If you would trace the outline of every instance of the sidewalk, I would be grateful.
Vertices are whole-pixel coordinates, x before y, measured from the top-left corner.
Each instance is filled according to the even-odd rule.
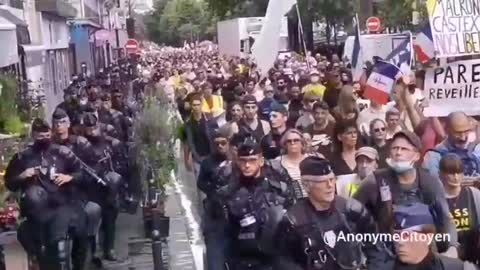
[[[120,258],[126,258],[121,262],[105,265],[105,269],[120,270],[153,270],[153,258],[150,239],[144,238],[143,222],[141,208],[135,216],[124,214],[120,215],[117,222],[117,228],[116,251]],[[164,269],[175,270],[196,270],[192,250],[190,245],[188,229],[186,218],[181,204],[180,195],[176,193],[173,183],[167,187],[166,215],[170,218],[170,228],[168,240],[167,239],[168,246],[164,246],[168,251],[164,253],[164,262],[168,264],[168,268]],[[134,246],[142,246],[141,242],[144,243],[142,250],[135,250]]]

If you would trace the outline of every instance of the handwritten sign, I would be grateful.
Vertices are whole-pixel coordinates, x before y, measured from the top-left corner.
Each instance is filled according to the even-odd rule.
[[[427,0],[427,8],[429,15],[432,35],[437,57],[450,57],[476,54],[480,54],[480,0]]]
[[[424,95],[427,100],[428,104],[424,111],[425,116],[447,116],[450,112],[462,111],[469,115],[480,115],[480,89],[480,60],[470,60],[466,61],[457,62],[444,66],[428,69],[426,73]]]

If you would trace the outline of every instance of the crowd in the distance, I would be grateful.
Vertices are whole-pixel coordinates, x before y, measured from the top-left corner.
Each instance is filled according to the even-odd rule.
[[[422,110],[428,105],[422,94],[424,75],[422,71],[406,74],[396,82],[388,104],[381,104],[363,97],[364,85],[352,79],[352,68],[336,55],[315,54],[304,57],[295,54],[279,57],[267,75],[262,77],[251,59],[221,56],[215,51],[203,49],[164,50],[155,61],[153,77],[176,103],[179,114],[184,123],[180,134],[184,147],[184,157],[187,168],[194,171],[200,187],[205,176],[205,167],[220,166],[208,159],[228,144],[228,160],[236,160],[239,156],[238,149],[245,136],[252,138],[261,146],[261,155],[274,166],[279,166],[295,183],[295,198],[307,197],[312,190],[302,183],[302,162],[312,157],[328,160],[335,178],[336,194],[346,198],[353,197],[362,203],[370,212],[380,228],[387,230],[388,224],[384,219],[395,220],[396,213],[384,205],[386,195],[382,191],[379,175],[385,171],[397,173],[402,184],[390,187],[394,205],[401,204],[395,194],[405,188],[402,181],[415,185],[414,191],[426,205],[435,206],[444,217],[434,217],[436,232],[447,232],[455,235],[449,246],[438,248],[450,256],[477,263],[479,238],[480,196],[475,186],[480,170],[480,131],[477,119],[460,112],[450,113],[448,117],[425,117]],[[418,170],[411,180],[402,177],[412,170]],[[366,68],[367,76],[371,68]]]

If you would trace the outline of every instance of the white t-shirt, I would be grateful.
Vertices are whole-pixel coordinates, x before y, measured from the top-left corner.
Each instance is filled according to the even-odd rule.
[[[357,119],[357,126],[360,132],[365,134],[368,135],[370,134],[370,129],[369,131],[371,121],[377,119],[381,119],[385,121],[387,111],[386,106],[382,106],[379,110],[374,109],[371,107],[365,109],[360,112]]]

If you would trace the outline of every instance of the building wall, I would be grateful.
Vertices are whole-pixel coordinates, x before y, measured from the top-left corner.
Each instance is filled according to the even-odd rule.
[[[41,22],[42,32],[44,33],[42,42],[47,48],[52,49],[63,49],[68,48],[70,39],[69,29],[65,18],[58,17],[43,13],[42,16],[42,24]]]

